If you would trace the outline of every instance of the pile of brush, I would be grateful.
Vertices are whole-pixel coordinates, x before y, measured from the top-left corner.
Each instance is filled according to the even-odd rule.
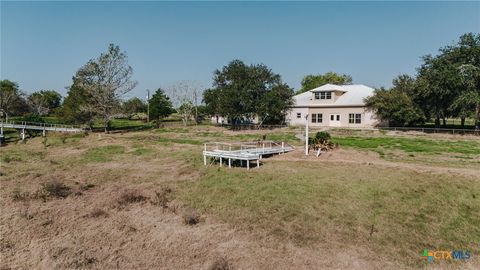
[[[309,138],[309,147],[314,149],[316,151],[320,150],[321,152],[326,151],[330,151],[334,149],[338,148],[338,144],[331,141],[331,137],[329,133],[327,132],[317,132],[314,138]]]

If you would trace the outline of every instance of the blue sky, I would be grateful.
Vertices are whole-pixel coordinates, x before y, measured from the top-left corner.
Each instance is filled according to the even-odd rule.
[[[355,82],[375,87],[390,86],[393,78],[401,73],[414,74],[422,55],[437,52],[438,48],[452,43],[462,34],[468,32],[480,32],[480,2],[1,2],[1,79],[9,79],[18,82],[22,90],[28,93],[43,89],[53,89],[65,94],[65,87],[71,84],[71,78],[78,69],[90,59],[105,51],[109,43],[114,43],[127,52],[138,86],[126,97],[135,96],[145,97],[145,90],[168,86],[180,80],[196,80],[206,88],[211,86],[213,71],[234,59],[240,59],[248,63],[263,63],[282,76],[283,80],[297,90],[303,75],[332,71],[350,74]]]

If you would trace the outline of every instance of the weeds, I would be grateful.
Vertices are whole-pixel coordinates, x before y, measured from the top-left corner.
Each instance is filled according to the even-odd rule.
[[[30,198],[30,194],[27,192],[22,192],[18,187],[13,190],[13,192],[12,197],[13,201],[24,201]]]
[[[122,206],[123,205],[127,205],[127,204],[143,202],[143,201],[147,200],[147,197],[143,196],[143,195],[136,191],[126,191],[118,198],[117,203]]]
[[[155,191],[155,197],[150,200],[150,202],[154,205],[158,205],[162,207],[163,208],[168,208],[168,204],[171,200],[171,197],[172,189],[168,187],[164,188],[163,188],[159,191]]]
[[[106,146],[95,148],[88,149],[87,152],[83,154],[83,161],[88,162],[107,162],[113,160],[113,157],[117,155],[122,154],[125,152],[125,148],[123,146],[119,145],[110,145]]]
[[[7,163],[14,162],[18,162],[23,160],[21,158],[17,156],[13,156],[5,155],[2,159],[3,162]]]
[[[97,208],[93,210],[88,216],[92,218],[96,218],[103,217],[105,218],[109,216],[107,212],[106,211],[102,209]]]
[[[218,257],[208,269],[211,270],[232,270],[233,268],[229,263],[227,259],[224,257],[220,257],[219,259]]]
[[[71,194],[72,192],[70,187],[66,186],[61,182],[57,180],[53,180],[46,183],[42,184],[42,189],[41,187],[40,194],[42,198],[46,197],[41,195],[44,195],[51,197],[60,198],[65,198]]]
[[[90,190],[91,189],[95,187],[95,185],[90,183],[86,183],[88,184],[84,184],[80,185],[80,189],[84,191]]]

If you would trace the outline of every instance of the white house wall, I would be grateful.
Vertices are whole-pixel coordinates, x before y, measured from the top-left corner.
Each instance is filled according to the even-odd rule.
[[[287,122],[291,125],[305,125],[305,116],[308,112],[309,116],[309,126],[314,127],[333,127],[338,126],[338,127],[361,128],[370,128],[375,127],[378,123],[373,113],[365,109],[365,107],[344,107],[318,108],[312,107],[310,108],[292,108],[288,115]],[[359,124],[349,123],[349,114],[361,114],[361,123]],[[312,114],[322,114],[322,123],[312,123],[311,119]],[[340,121],[339,125],[334,125],[336,124],[332,123],[331,124],[330,115],[340,115]],[[296,117],[297,113],[301,113],[301,118],[299,119]]]
[[[292,108],[294,109],[290,110],[286,117],[286,122],[290,124],[291,125],[305,125],[305,116],[308,112],[308,108]],[[299,118],[297,118],[297,113],[301,113],[301,117]]]

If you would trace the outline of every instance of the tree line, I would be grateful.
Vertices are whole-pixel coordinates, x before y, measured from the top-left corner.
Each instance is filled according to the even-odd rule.
[[[0,114],[4,117],[15,115],[31,115],[35,116],[56,115],[68,123],[93,125],[95,121],[100,121],[107,133],[110,127],[112,119],[116,117],[147,119],[152,121],[158,126],[162,120],[173,113],[177,113],[185,124],[192,120],[197,121],[202,117],[218,115],[227,119],[233,124],[255,119],[261,124],[280,124],[285,122],[285,117],[293,103],[293,96],[328,83],[344,85],[353,82],[351,75],[329,72],[322,74],[312,74],[304,76],[301,82],[301,88],[296,92],[265,64],[246,64],[240,60],[234,60],[221,68],[214,71],[212,87],[202,91],[201,85],[192,81],[183,81],[167,88],[169,95],[165,89],[158,88],[146,102],[136,97],[123,101],[124,95],[131,91],[138,83],[132,79],[134,70],[128,63],[127,55],[116,45],[110,44],[106,52],[89,61],[74,74],[66,96],[62,102],[62,96],[54,90],[43,90],[27,95],[20,91],[18,84],[7,80],[0,81]],[[376,89],[373,95],[365,100],[366,106],[375,112],[378,118],[395,126],[417,125],[433,119],[436,126],[446,125],[446,118],[460,118],[463,127],[466,118],[474,118],[476,127],[480,129],[480,35],[469,33],[464,35],[454,44],[440,48],[438,54],[424,56],[415,76],[401,75],[393,80],[393,87]],[[202,104],[196,104],[201,95]]]
[[[393,126],[409,126],[421,124],[433,119],[437,128],[442,126],[446,127],[446,118],[459,118],[463,129],[467,118],[475,118],[475,128],[480,130],[480,34],[467,33],[461,36],[458,41],[453,44],[440,48],[438,55],[427,55],[422,57],[422,63],[415,76],[401,75],[393,80],[393,87],[389,89],[381,88],[375,90],[374,95],[365,100],[366,106],[375,112],[377,117]]]

